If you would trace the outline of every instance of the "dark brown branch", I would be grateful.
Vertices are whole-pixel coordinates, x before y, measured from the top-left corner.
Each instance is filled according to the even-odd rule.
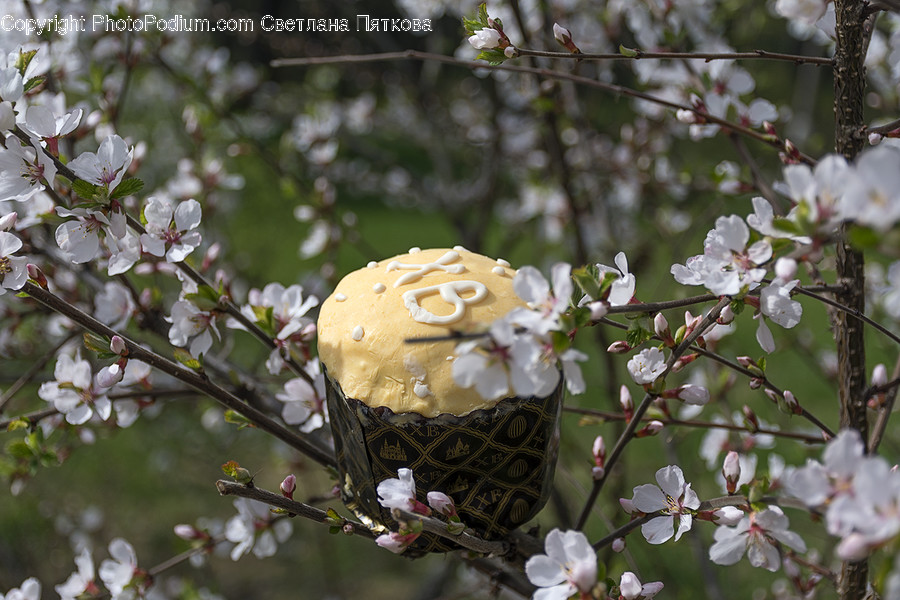
[[[335,456],[299,434],[283,426],[261,411],[243,402],[230,392],[211,381],[205,374],[187,369],[172,361],[143,347],[125,336],[117,332],[48,291],[43,289],[29,281],[25,284],[23,291],[48,308],[67,317],[86,330],[110,338],[116,334],[125,341],[129,357],[143,362],[171,376],[244,416],[260,429],[270,434],[325,466],[336,466]]]

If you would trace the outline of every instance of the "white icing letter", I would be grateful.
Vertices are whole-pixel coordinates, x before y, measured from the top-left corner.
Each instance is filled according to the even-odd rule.
[[[468,280],[460,280],[408,291],[401,295],[405,305],[410,312],[411,317],[418,322],[427,324],[446,325],[460,321],[464,316],[467,305],[477,303],[485,299],[488,293],[487,287],[480,282]],[[443,300],[454,307],[454,311],[448,315],[435,315],[419,305],[419,297],[439,293]],[[465,292],[475,292],[471,296],[463,298],[459,295]]]

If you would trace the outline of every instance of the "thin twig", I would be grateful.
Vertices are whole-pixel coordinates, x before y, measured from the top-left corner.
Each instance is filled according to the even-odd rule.
[[[423,530],[449,540],[467,549],[483,554],[503,556],[510,552],[510,544],[503,540],[491,541],[480,538],[465,531],[457,535],[448,532],[446,522],[422,515],[398,509],[392,509],[392,517],[398,521],[419,521],[423,525]]]
[[[460,60],[447,55],[411,50],[392,52],[358,55],[343,55],[327,57],[287,58],[273,60],[270,64],[274,67],[303,66],[310,65],[373,62],[399,60],[413,60],[434,61],[470,69],[482,69],[526,73],[552,79],[566,80],[584,86],[602,90],[613,94],[646,101],[675,110],[687,111],[696,115],[706,124],[713,124],[749,137],[782,151],[784,145],[766,134],[707,113],[695,107],[674,102],[626,87],[573,74],[548,69],[505,64],[491,65],[481,62]],[[798,159],[811,166],[818,164],[815,159],[803,153],[799,153]]]
[[[868,445],[868,450],[869,454],[875,454],[881,442],[894,406],[898,392],[898,387],[897,383],[900,382],[900,358],[899,356],[890,379],[891,388],[887,390],[883,404],[879,407],[877,417],[872,429]]]
[[[867,132],[869,133],[886,134],[892,132],[900,127],[900,118],[890,122],[882,125],[876,126],[872,126],[867,128]]]
[[[723,429],[731,431],[744,432],[754,434],[769,435],[797,440],[810,444],[821,444],[827,441],[820,435],[815,435],[799,432],[794,432],[763,428],[751,429],[745,426],[729,423],[720,423],[707,421],[687,420],[682,420],[674,418],[655,417],[651,418],[644,415],[641,419],[646,421],[655,420],[659,421],[665,425],[669,425],[709,429]],[[578,407],[564,406],[562,410],[566,412],[599,418],[605,421],[624,421],[628,418],[622,413],[618,413]]]
[[[309,519],[318,522],[341,527],[347,535],[353,534],[375,540],[376,535],[363,524],[343,518],[341,522],[337,523],[329,516],[327,512],[304,503],[299,502],[260,488],[230,481],[222,480],[216,480],[217,489],[221,495],[232,495],[255,500],[283,509],[291,514]]]
[[[648,392],[634,412],[633,418],[628,423],[607,458],[605,470],[600,478],[596,479],[575,528],[583,529],[592,508],[605,482],[628,442],[632,439],[643,416],[657,395],[652,393]],[[675,362],[690,348],[694,341],[715,323],[722,311],[731,301],[729,297],[722,297],[694,329],[672,352],[666,362],[666,368],[660,376],[664,378],[670,371]]]
[[[0,397],[0,414],[4,411],[6,405],[18,391],[32,379],[56,354],[61,348],[72,340],[76,334],[70,334],[63,339],[30,365],[23,375],[16,380]]]
[[[818,66],[832,66],[832,59],[827,57],[819,57],[779,53],[757,50],[746,52],[718,53],[690,52],[646,52],[639,49],[626,49],[627,53],[585,53],[573,54],[569,52],[558,52],[530,50],[516,47],[519,56],[529,56],[578,60],[630,60],[653,59],[673,60],[678,59],[711,61],[718,60],[751,60],[755,59],[784,61],[799,64],[812,64]]]

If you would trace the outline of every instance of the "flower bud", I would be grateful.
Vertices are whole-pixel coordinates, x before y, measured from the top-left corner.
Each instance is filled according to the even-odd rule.
[[[779,402],[779,408],[784,412],[788,414],[802,414],[802,408],[792,392],[785,390],[782,398]]]
[[[604,440],[602,436],[597,436],[594,441],[592,448],[592,454],[597,465],[602,467],[604,464],[606,452]]]
[[[886,368],[884,364],[878,363],[873,369],[871,382],[872,386],[881,386],[886,385],[888,381]]]
[[[8,231],[12,229],[15,225],[17,221],[17,212],[11,212],[10,213],[0,218],[0,231]]]
[[[48,290],[48,285],[47,280],[41,269],[34,264],[28,263],[26,266],[26,270],[28,277],[44,290]]]
[[[110,351],[116,354],[124,356],[127,352],[127,348],[124,340],[121,336],[115,335],[111,337],[110,347]]]
[[[738,363],[742,366],[746,368],[750,367],[751,365],[756,366],[756,362],[752,358],[748,356],[738,356],[736,359]]]
[[[873,132],[868,135],[868,141],[870,145],[878,145],[882,141],[883,137],[881,134]]]
[[[607,348],[607,352],[616,354],[628,352],[631,348],[627,342],[623,340],[618,341],[614,342]]]
[[[617,553],[621,553],[626,548],[626,543],[624,538],[619,537],[614,539],[611,545],[612,550]]]
[[[103,388],[109,388],[123,380],[124,374],[124,369],[117,363],[102,368],[95,377],[95,382],[98,387]]]
[[[681,400],[687,404],[701,406],[707,404],[710,398],[709,392],[705,387],[691,384],[685,384],[677,389],[677,398]]]
[[[184,540],[190,541],[203,538],[204,536],[202,532],[192,525],[188,524],[178,524],[173,527],[175,535]]]
[[[659,433],[663,429],[664,425],[661,421],[657,420],[652,420],[643,428],[635,433],[635,437],[639,438],[653,436]]]
[[[740,478],[741,472],[739,456],[737,452],[733,451],[729,451],[726,456],[723,463],[722,472],[726,482],[726,487],[728,494],[734,494],[737,488],[737,484]]]
[[[598,466],[593,466],[591,470],[592,479],[596,481],[603,479],[605,472],[605,468]]]
[[[636,510],[631,499],[623,498],[619,498],[620,505],[624,511],[628,514],[633,514]]]
[[[511,45],[504,48],[504,55],[508,58],[516,58],[519,54],[517,48]]]
[[[623,384],[620,388],[620,404],[626,417],[626,419],[630,421],[633,414],[634,408],[632,397],[628,388]]]
[[[793,259],[784,257],[780,257],[776,261],[774,269],[777,278],[778,278],[783,282],[787,282],[793,280],[797,273],[797,262]]]
[[[734,506],[725,506],[713,512],[713,516],[716,524],[720,525],[731,526],[735,525],[741,521],[745,514],[738,508]]]
[[[581,52],[579,48],[573,42],[571,33],[568,29],[561,27],[558,23],[554,23],[553,28],[554,36],[557,42],[568,50],[571,54],[580,54]]]
[[[694,124],[698,122],[698,118],[696,114],[692,111],[685,109],[678,109],[676,112],[676,118],[679,122],[689,124]]]
[[[759,424],[758,419],[753,410],[748,406],[744,405],[742,409],[745,424],[751,433],[756,433],[759,429]]]
[[[427,493],[426,498],[429,505],[433,510],[445,516],[452,517],[457,516],[457,511],[454,503],[452,499],[444,493],[436,491],[431,491]]]
[[[657,313],[654,318],[654,329],[656,334],[663,342],[667,347],[674,347],[675,343],[668,323],[665,317],[662,313]]]
[[[280,484],[280,488],[283,496],[289,499],[293,500],[293,494],[296,489],[296,478],[293,474],[289,474]]]
[[[867,557],[870,551],[870,547],[864,535],[854,531],[841,540],[836,549],[836,554],[841,560],[850,561],[858,561]]]
[[[763,121],[762,126],[764,132],[768,135],[777,137],[777,131],[775,127],[771,122],[767,121]]]
[[[723,308],[716,322],[721,325],[727,325],[733,322],[735,318],[735,314],[730,303]]]

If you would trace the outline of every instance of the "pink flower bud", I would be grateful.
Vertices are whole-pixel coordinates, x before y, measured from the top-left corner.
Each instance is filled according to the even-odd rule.
[[[639,438],[653,436],[659,433],[663,429],[664,425],[661,421],[657,420],[652,420],[643,428],[635,433],[635,437]]]
[[[777,259],[774,268],[775,273],[777,278],[784,282],[790,281],[794,279],[797,273],[797,263],[794,259],[783,257]]]
[[[450,517],[457,516],[457,512],[453,500],[444,493],[436,491],[431,491],[427,493],[426,498],[429,506],[434,510],[442,515]]]
[[[670,347],[674,347],[675,343],[668,323],[665,317],[662,313],[657,313],[654,319],[654,327],[656,335],[661,339],[666,346]]]
[[[26,266],[26,271],[30,279],[43,289],[47,290],[48,288],[47,280],[40,268],[33,264],[29,263]]]
[[[95,377],[95,382],[98,387],[103,388],[109,388],[121,381],[124,376],[124,370],[117,362],[109,366],[104,367],[99,371]]]
[[[127,348],[124,339],[118,335],[114,335],[111,339],[110,346],[110,351],[116,354],[121,355],[125,355],[127,352]]]
[[[380,536],[375,540],[377,545],[394,553],[399,554],[403,552],[420,534],[414,533],[404,535],[393,532]]]
[[[740,462],[738,453],[734,451],[729,451],[726,456],[723,463],[722,472],[726,482],[726,487],[728,494],[734,494],[741,474]]]
[[[592,321],[598,321],[604,317],[605,317],[608,312],[609,308],[609,304],[605,302],[601,301],[594,301],[589,304],[590,314]]]
[[[702,406],[708,403],[710,398],[709,392],[705,387],[691,384],[687,384],[678,388],[677,393],[677,398],[688,404],[693,405]]]
[[[15,225],[17,221],[17,212],[11,212],[10,213],[0,218],[0,231],[8,231],[12,229]]]
[[[768,135],[777,137],[777,131],[775,127],[771,122],[767,121],[763,121],[762,126],[764,132]]]
[[[734,312],[730,304],[729,304],[724,307],[719,316],[716,323],[723,325],[727,325],[733,322],[735,318]]]
[[[189,541],[203,538],[204,534],[191,524],[178,524],[174,526],[174,531],[175,535],[182,539]]]
[[[504,54],[506,58],[516,58],[519,54],[517,48],[511,45],[504,48]]]
[[[561,26],[557,23],[554,23],[553,28],[554,37],[558,43],[564,46],[572,40],[570,30]]]
[[[785,411],[793,414],[802,414],[802,409],[798,401],[790,390],[784,390],[783,400]]]
[[[293,494],[296,489],[296,478],[293,474],[289,474],[280,484],[280,488],[283,496],[289,499],[293,499]]]
[[[627,386],[621,384],[620,391],[620,405],[622,408],[625,416],[628,421],[630,421],[634,411],[634,407],[631,394]]]
[[[595,459],[595,463],[599,466],[603,466],[605,459],[606,452],[604,440],[602,436],[597,436],[594,441],[592,447],[592,453]]]
[[[620,537],[613,540],[611,547],[612,550],[617,553],[621,553],[625,549],[626,545],[625,539]]]
[[[744,512],[734,506],[726,506],[713,512],[714,522],[719,525],[732,526],[740,522],[744,516]]]
[[[738,363],[742,366],[746,368],[752,365],[756,367],[756,362],[752,358],[748,356],[738,356],[736,359]]]
[[[591,470],[592,479],[596,481],[604,478],[605,472],[605,468],[598,466],[593,466]]]
[[[607,348],[607,352],[616,354],[628,352],[631,348],[629,344],[625,341],[621,340],[613,343]]]
[[[883,137],[881,134],[873,132],[868,135],[868,141],[870,145],[878,145],[882,141]]]
[[[885,385],[888,381],[886,368],[884,364],[880,363],[873,368],[871,384],[874,386],[881,386]]]
[[[742,409],[743,414],[745,422],[747,426],[751,433],[756,433],[759,429],[759,424],[758,419],[753,410],[748,406],[744,405]]]

